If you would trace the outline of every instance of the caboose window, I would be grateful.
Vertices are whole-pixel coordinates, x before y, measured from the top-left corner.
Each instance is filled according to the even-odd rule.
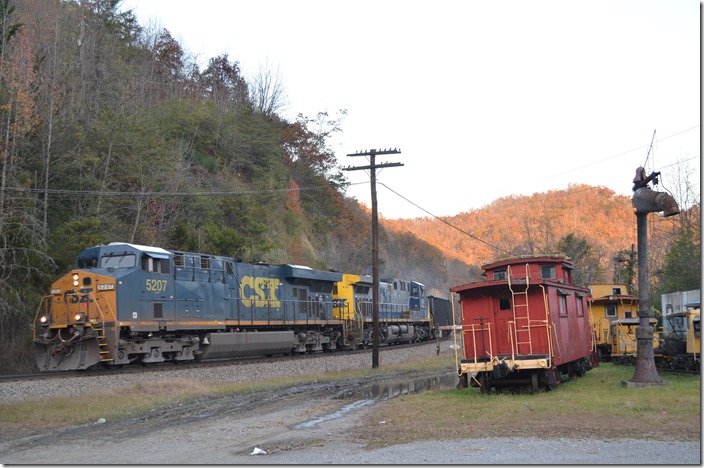
[[[544,265],[542,266],[541,267],[541,277],[544,279],[552,279],[556,278],[556,274],[555,267],[554,265]]]
[[[506,297],[501,297],[500,296],[499,301],[500,310],[510,310],[511,308],[511,302],[510,298]]]
[[[620,287],[614,287],[616,288],[612,288],[612,295],[620,295],[622,294],[621,289]]]
[[[493,279],[496,280],[505,280],[506,278],[506,270],[498,270],[493,272]]]
[[[613,318],[617,317],[617,305],[615,304],[606,304],[605,307],[605,311],[606,317],[610,317]]]
[[[559,312],[561,317],[565,317],[568,315],[567,312],[567,296],[563,295],[558,295],[559,303]]]

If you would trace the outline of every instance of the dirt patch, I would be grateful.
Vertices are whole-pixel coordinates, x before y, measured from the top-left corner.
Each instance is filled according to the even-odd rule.
[[[472,395],[460,395],[462,404],[427,393],[405,397],[394,384],[448,372],[437,370],[394,371],[372,376],[299,384],[290,387],[223,396],[211,396],[156,409],[144,415],[49,431],[33,428],[9,431],[4,427],[0,442],[1,463],[11,463],[106,463],[177,463],[198,464],[221,463],[264,463],[273,458],[251,456],[255,448],[284,461],[294,453],[319,454],[354,453],[362,448],[378,448],[406,442],[502,437],[597,439],[648,438],[659,440],[699,440],[701,431],[699,415],[640,414],[633,417],[600,416],[574,411],[565,416],[531,409],[532,403],[521,403],[520,397],[510,397],[489,416],[478,418],[475,412],[476,405],[496,404],[501,398],[464,398]],[[389,395],[378,398],[368,394],[366,389],[388,382]],[[345,411],[346,406],[366,399],[373,402]]]

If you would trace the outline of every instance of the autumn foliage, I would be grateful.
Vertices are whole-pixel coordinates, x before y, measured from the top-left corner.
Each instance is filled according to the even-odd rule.
[[[609,282],[618,274],[619,266],[615,259],[618,253],[637,248],[636,221],[630,197],[617,194],[608,188],[585,185],[573,185],[566,189],[538,193],[528,196],[514,195],[498,199],[486,206],[442,219],[455,228],[431,217],[384,221],[389,229],[398,232],[409,232],[440,250],[448,259],[456,259],[472,267],[475,276],[479,267],[498,258],[515,255],[565,254],[565,240],[579,240],[590,256],[577,266],[593,270],[582,276],[586,282]],[[662,261],[666,244],[676,230],[676,220],[652,215],[651,254],[654,262]]]

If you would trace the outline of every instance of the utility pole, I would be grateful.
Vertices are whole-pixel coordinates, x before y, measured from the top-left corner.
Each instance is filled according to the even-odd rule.
[[[370,162],[369,166],[350,167],[343,169],[347,171],[360,170],[370,170],[371,180],[372,220],[372,263],[373,289],[372,306],[373,334],[372,367],[376,369],[379,365],[379,349],[380,339],[379,316],[379,286],[380,284],[378,262],[379,258],[378,237],[378,223],[377,204],[376,181],[376,168],[382,168],[404,166],[400,163],[384,163],[377,165],[375,159],[376,155],[396,154],[400,154],[400,150],[395,149],[391,150],[378,150],[372,149],[372,150],[350,154],[346,155],[351,157],[362,156],[369,156]]]

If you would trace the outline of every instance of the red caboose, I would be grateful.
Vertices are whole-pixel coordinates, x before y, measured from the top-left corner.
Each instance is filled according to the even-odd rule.
[[[463,355],[458,367],[461,386],[479,386],[484,393],[490,392],[491,388],[531,386],[535,392],[540,388],[552,388],[560,382],[562,373],[571,377],[583,375],[594,363],[587,301],[589,290],[572,284],[573,262],[562,256],[545,255],[505,259],[483,266],[487,280],[454,287],[451,291],[459,294],[462,316],[461,334]]]

